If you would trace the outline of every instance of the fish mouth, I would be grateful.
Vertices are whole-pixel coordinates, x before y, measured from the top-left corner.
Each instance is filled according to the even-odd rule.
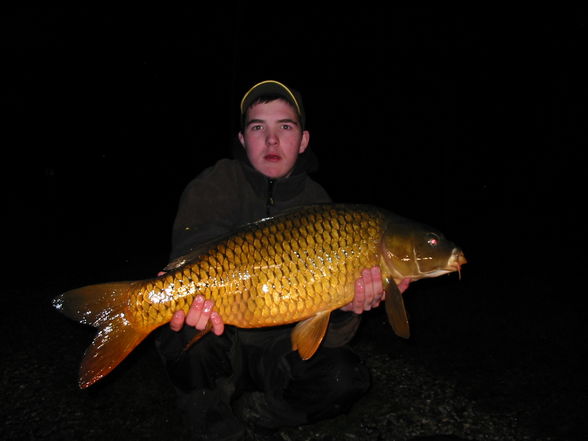
[[[447,268],[448,272],[457,271],[459,279],[461,280],[461,266],[467,263],[467,261],[462,250],[458,248],[454,248],[450,257],[448,261]]]

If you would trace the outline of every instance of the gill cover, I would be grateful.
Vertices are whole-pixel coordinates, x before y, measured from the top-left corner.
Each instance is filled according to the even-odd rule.
[[[401,217],[395,217],[387,225],[382,244],[383,248],[384,263],[397,283],[406,278],[414,280],[441,275],[455,269],[449,267],[449,262],[456,249],[455,245],[440,232],[424,224],[417,223]]]

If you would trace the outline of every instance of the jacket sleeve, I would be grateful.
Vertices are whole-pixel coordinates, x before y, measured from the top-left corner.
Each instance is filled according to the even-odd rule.
[[[233,229],[235,216],[232,212],[238,205],[235,200],[236,192],[231,189],[232,180],[225,167],[220,164],[206,170],[188,184],[181,196],[172,232],[172,245],[170,255],[171,260],[186,254],[196,245],[204,243],[227,233]]]
[[[218,162],[215,166],[205,170],[187,185],[180,198],[178,209],[173,225],[170,261],[189,253],[192,248],[229,232],[234,228],[235,216],[232,212],[239,205],[235,203],[235,194],[233,181],[229,167]],[[156,348],[168,367],[169,372],[171,367],[178,368],[184,363],[184,348],[196,332],[194,328],[184,326],[180,332],[173,332],[167,324],[158,329],[155,339]]]
[[[155,341],[155,345],[161,357],[167,366],[174,365],[182,362],[185,347],[197,333],[196,329],[185,325],[179,332],[172,331],[167,324],[158,330]]]

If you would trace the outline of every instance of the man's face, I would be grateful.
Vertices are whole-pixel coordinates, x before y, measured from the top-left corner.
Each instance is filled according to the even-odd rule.
[[[287,176],[292,172],[299,154],[306,150],[309,140],[309,133],[301,129],[297,114],[293,107],[284,100],[279,99],[266,103],[258,103],[249,108],[246,116],[245,127],[239,135],[239,139],[244,148],[253,167],[269,178],[279,178]]]

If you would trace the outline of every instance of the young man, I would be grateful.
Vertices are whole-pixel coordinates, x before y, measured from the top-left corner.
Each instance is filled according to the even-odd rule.
[[[178,402],[189,428],[197,439],[239,440],[245,436],[246,424],[267,429],[309,423],[345,412],[370,387],[369,374],[359,358],[346,345],[357,330],[361,313],[379,305],[384,296],[379,268],[365,268],[356,283],[356,295],[352,302],[333,314],[325,340],[312,359],[304,361],[291,349],[290,336],[291,326],[254,329],[225,328],[222,317],[214,311],[214,303],[199,296],[194,301],[188,313],[176,311],[168,327],[163,328],[155,342],[178,394]],[[243,148],[235,159],[224,159],[202,173],[188,185],[182,195],[173,229],[171,259],[180,257],[199,245],[227,233],[244,224],[277,214],[285,209],[311,203],[331,202],[327,192],[307,175],[309,134],[305,127],[305,115],[300,94],[277,81],[264,81],[252,87],[244,96],[241,103],[242,127],[238,137]],[[208,335],[184,353],[183,348],[198,330],[203,330],[210,321],[214,335]]]

